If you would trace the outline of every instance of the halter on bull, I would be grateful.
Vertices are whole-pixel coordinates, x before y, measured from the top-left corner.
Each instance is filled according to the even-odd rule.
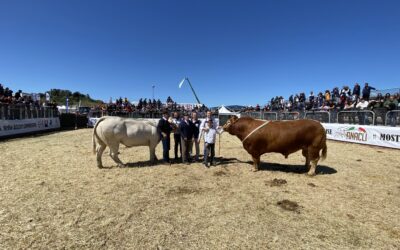
[[[239,118],[233,115],[226,123],[223,127],[224,131],[236,136],[242,141],[244,149],[252,156],[253,160],[254,171],[257,171],[260,163],[260,156],[265,153],[274,152],[283,154],[286,158],[292,153],[301,150],[303,155],[306,159],[305,167],[309,168],[308,175],[315,175],[316,168],[319,160],[326,158],[327,151],[325,130],[320,123],[312,120],[278,121],[268,122],[247,117]],[[320,156],[321,149],[322,151]]]

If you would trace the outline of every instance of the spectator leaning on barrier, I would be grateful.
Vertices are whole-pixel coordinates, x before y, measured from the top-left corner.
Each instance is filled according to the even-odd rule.
[[[347,99],[345,106],[344,105],[344,110],[349,110],[354,109],[354,105],[355,106],[351,99]]]
[[[365,85],[362,91],[362,98],[366,100],[367,101],[369,101],[371,90],[375,90],[375,88],[368,85],[370,84],[366,83],[365,84]]]
[[[396,126],[396,122],[397,116],[396,112],[390,112],[392,111],[396,109],[397,109],[398,105],[398,101],[394,99],[394,96],[390,96],[384,103],[384,107],[387,108],[388,112],[388,123],[392,126]]]
[[[322,104],[319,108],[320,110],[329,111],[331,108],[330,103],[325,101],[324,100]]]
[[[368,125],[369,123],[368,117],[366,116],[365,112],[361,112],[358,114],[359,120],[360,125]],[[363,98],[361,98],[360,102],[356,104],[356,109],[365,110],[369,107],[368,106],[369,102]]]

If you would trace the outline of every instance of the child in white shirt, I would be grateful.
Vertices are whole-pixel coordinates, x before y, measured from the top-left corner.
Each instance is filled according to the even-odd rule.
[[[209,166],[208,163],[208,156],[210,152],[210,159],[209,157],[210,165],[215,165],[214,159],[215,153],[215,148],[216,134],[218,133],[220,134],[221,132],[216,130],[215,126],[213,124],[213,120],[211,119],[207,121],[207,128],[204,132],[204,142],[205,146],[204,155],[204,160],[203,164],[207,167]],[[202,136],[199,136],[199,141],[201,137]]]

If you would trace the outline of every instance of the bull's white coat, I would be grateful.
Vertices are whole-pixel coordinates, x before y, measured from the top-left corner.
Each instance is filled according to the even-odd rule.
[[[104,151],[107,146],[110,148],[110,157],[120,166],[125,166],[118,157],[119,145],[122,144],[128,147],[143,146],[148,146],[150,151],[150,160],[153,164],[156,159],[155,148],[160,141],[160,137],[157,131],[157,126],[155,122],[149,121],[142,121],[126,118],[106,116],[99,119],[94,127],[92,140],[93,144],[93,152],[96,153],[97,159],[97,167],[103,168],[101,158]]]

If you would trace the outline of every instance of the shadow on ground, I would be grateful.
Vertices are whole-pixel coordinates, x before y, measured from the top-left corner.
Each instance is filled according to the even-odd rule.
[[[275,163],[271,163],[261,162],[259,169],[261,171],[276,171],[288,173],[294,173],[303,174],[308,172],[308,171],[304,165],[290,165]],[[236,158],[217,158],[218,165],[225,165],[235,163],[245,163],[251,165],[254,163],[251,161],[243,161],[239,160]],[[318,165],[317,167],[316,174],[334,174],[338,172],[335,169],[325,165]]]

